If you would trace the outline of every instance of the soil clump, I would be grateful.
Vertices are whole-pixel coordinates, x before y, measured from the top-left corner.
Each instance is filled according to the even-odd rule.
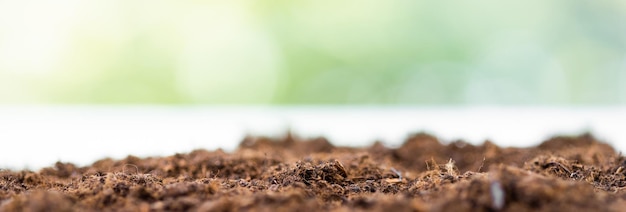
[[[443,142],[431,135],[420,133],[411,136],[398,148],[389,148],[378,142],[368,147],[336,147],[324,138],[301,139],[290,134],[282,138],[246,137],[234,152],[198,150],[170,156],[141,158],[130,156],[120,160],[103,159],[83,168],[70,163],[57,162],[54,166],[35,171],[23,170],[0,170],[0,211],[569,211],[591,210],[598,211],[618,211],[626,209],[626,159],[608,144],[599,141],[589,134],[554,137],[534,147],[526,148],[500,147],[489,141],[475,146],[463,141]]]

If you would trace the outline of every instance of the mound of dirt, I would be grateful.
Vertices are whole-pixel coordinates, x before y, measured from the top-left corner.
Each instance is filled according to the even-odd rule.
[[[248,137],[241,142],[239,148],[233,152],[199,150],[165,157],[140,158],[131,156],[121,160],[103,159],[83,168],[69,163],[57,162],[54,166],[34,172],[27,170],[0,170],[0,211],[245,211],[295,211],[299,210],[350,211],[576,211],[584,210],[619,211],[626,208],[626,159],[609,145],[598,141],[589,134],[573,137],[556,137],[530,148],[502,148],[488,141],[481,145],[474,145],[460,141],[445,143],[430,135],[421,133],[410,136],[399,148],[389,148],[379,143],[363,148],[336,147],[324,138],[302,139],[289,134],[285,138]]]

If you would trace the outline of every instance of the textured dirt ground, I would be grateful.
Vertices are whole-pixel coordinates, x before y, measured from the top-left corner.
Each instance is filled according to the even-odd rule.
[[[388,148],[379,143],[363,148],[334,147],[325,138],[301,139],[290,135],[279,139],[256,137],[246,138],[235,152],[196,150],[192,152],[164,157],[140,158],[129,156],[122,160],[103,159],[87,167],[77,167],[72,164],[60,162],[36,172],[25,170],[0,170],[0,211],[269,211],[300,211],[304,210],[361,211],[576,211],[584,210],[603,211],[625,211],[626,159],[608,145],[587,134],[576,137],[556,137],[531,148],[501,148],[490,142],[477,146],[460,141],[443,143],[436,138],[426,134],[414,134],[399,148]]]

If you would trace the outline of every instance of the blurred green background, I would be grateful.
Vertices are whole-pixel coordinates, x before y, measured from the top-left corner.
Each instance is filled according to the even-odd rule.
[[[218,1],[98,0],[22,1],[0,0],[0,102],[13,104],[329,104],[524,105],[613,105],[626,103],[626,1],[581,1],[573,0],[487,1],[337,0],[238,0]]]

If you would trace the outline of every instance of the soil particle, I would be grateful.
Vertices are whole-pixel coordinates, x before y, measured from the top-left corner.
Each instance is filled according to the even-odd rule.
[[[199,150],[170,156],[142,158],[130,156],[120,160],[105,158],[85,167],[61,162],[35,172],[27,170],[0,170],[0,211],[302,211],[569,211],[591,210],[598,211],[619,211],[626,207],[626,159],[609,145],[599,141],[589,134],[573,137],[564,136],[551,138],[535,147],[525,148],[500,147],[488,141],[480,145],[472,145],[463,141],[443,142],[431,135],[420,133],[412,135],[399,148],[388,148],[379,141],[368,147],[354,148],[334,146],[324,138],[303,139],[289,133],[284,138],[247,137],[241,143],[238,149],[232,152]]]

